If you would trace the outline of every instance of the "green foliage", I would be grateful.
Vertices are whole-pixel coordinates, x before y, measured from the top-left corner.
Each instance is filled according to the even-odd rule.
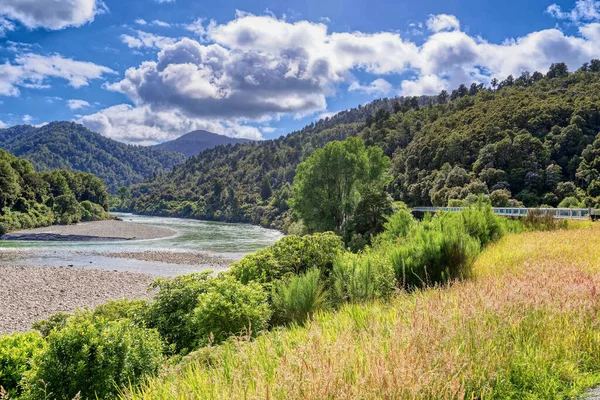
[[[390,249],[384,250],[381,248],[376,251],[368,248],[361,254],[345,253],[337,258],[333,268],[332,279],[332,286],[333,296],[337,303],[348,301],[351,302],[361,302],[371,300],[378,298],[387,298],[391,296],[397,284],[393,268],[388,256],[384,253]]]
[[[389,217],[384,225],[384,231],[379,235],[378,239],[384,241],[395,241],[397,238],[406,237],[416,224],[416,221],[408,209],[402,208]]]
[[[178,276],[170,279],[160,278],[153,282],[149,287],[158,291],[148,308],[145,319],[147,326],[151,328],[156,328],[161,335],[169,344],[174,344],[176,352],[183,353],[191,351],[196,345],[198,336],[192,319],[194,310],[197,306],[199,296],[208,290],[211,271]]]
[[[82,398],[112,399],[116,397],[120,387],[127,385],[135,385],[143,381],[148,377],[157,373],[163,362],[163,345],[157,331],[138,327],[126,320],[114,321],[110,322],[81,313],[70,318],[62,329],[52,331],[46,339],[47,345],[33,357],[33,368],[27,374],[27,397],[33,399],[45,399],[45,394],[51,394],[51,398],[59,400],[71,400],[79,393]]]
[[[33,329],[39,331],[43,337],[47,337],[54,329],[59,330],[63,328],[66,324],[67,320],[71,317],[71,314],[63,312],[59,312],[52,315],[46,319],[38,321],[33,324]]]
[[[298,166],[293,187],[292,208],[299,215],[310,232],[331,231],[342,234],[349,240],[353,233],[371,232],[381,227],[386,213],[391,214],[391,201],[385,193],[385,187],[390,179],[387,171],[389,167],[389,158],[384,156],[382,150],[376,147],[365,147],[363,140],[351,136],[343,142],[335,141],[327,144],[323,149],[319,149]],[[353,224],[358,225],[359,231],[353,231]]]
[[[459,218],[449,218],[445,215],[437,216],[431,221],[426,221],[413,230],[407,239],[398,243],[396,247],[391,248],[389,254],[396,276],[402,287],[409,288],[422,287],[444,282],[458,278],[466,278],[470,276],[472,264],[480,250],[480,242],[475,238],[469,235],[465,227],[459,226]]]
[[[68,224],[85,220],[100,220],[108,218],[108,194],[106,188],[101,180],[90,174],[63,170],[46,173],[36,173],[32,166],[27,160],[20,159],[0,150],[0,234],[19,229],[27,229],[50,225],[54,223]]]
[[[292,276],[291,278],[278,281],[273,285],[272,302],[274,311],[273,322],[277,324],[294,323],[302,323],[317,311],[326,308],[326,300],[324,284],[321,280],[321,271],[317,268],[313,268],[304,274]]]
[[[286,229],[294,223],[288,201],[263,201],[260,185],[267,176],[272,189],[271,200],[278,198],[294,180],[296,167],[328,143],[356,136],[363,139],[366,146],[377,146],[390,158],[393,181],[386,188],[395,200],[401,200],[410,206],[445,205],[455,201],[465,204],[470,196],[489,195],[494,206],[515,206],[520,204],[533,207],[545,204],[556,206],[566,197],[574,196],[589,206],[600,205],[600,175],[600,100],[597,95],[600,88],[600,71],[583,68],[573,73],[533,73],[499,82],[491,88],[463,85],[450,94],[446,92],[434,97],[383,99],[308,126],[303,130],[278,139],[209,150],[179,166],[171,173],[133,189],[132,211],[161,215],[182,215],[178,203],[190,198],[205,205],[194,217],[249,222]],[[322,210],[338,224],[340,217],[333,214],[336,204],[322,196]],[[322,221],[327,227],[306,225],[309,230],[333,229],[329,218]],[[354,210],[347,205],[359,200],[346,196],[343,211],[348,214]],[[338,164],[326,166],[334,175]],[[355,239],[356,243],[367,241],[363,234]],[[325,179],[329,171],[325,170],[319,175]],[[305,190],[320,190],[309,185]]]
[[[580,208],[584,207],[584,204],[577,199],[576,197],[571,196],[567,197],[566,197],[559,203],[558,208]]]
[[[267,294],[259,284],[254,282],[243,284],[230,276],[223,276],[210,280],[206,291],[198,296],[197,305],[192,314],[192,323],[196,337],[196,346],[204,346],[210,343],[218,344],[226,340],[229,336],[242,334],[252,336],[266,328],[272,312],[269,307]]]
[[[135,323],[142,324],[146,315],[147,301],[145,300],[134,300],[123,299],[119,300],[112,300],[95,308],[92,314],[94,318],[101,318],[110,321],[115,321],[125,319],[127,319]]]
[[[35,331],[31,331],[26,333],[16,333],[9,335],[0,336],[0,388],[4,389],[10,397],[15,397],[21,393],[21,381],[25,374],[31,367],[31,360],[35,354],[43,349],[44,345],[44,341],[41,335]]]
[[[183,154],[159,150],[151,147],[135,146],[112,140],[72,122],[53,122],[38,128],[28,125],[15,126],[0,130],[0,147],[18,156],[29,160],[39,171],[50,171],[58,169],[87,172],[95,175],[105,182],[112,193],[116,193],[118,188],[146,181],[148,177],[156,176],[183,162],[186,158]]]
[[[229,271],[234,277],[243,283],[254,281],[266,284],[293,274],[301,274],[312,268],[318,268],[326,274],[331,270],[335,258],[343,249],[343,244],[340,237],[330,232],[301,236],[290,235],[283,238],[273,245],[265,249],[246,256],[233,264]]]

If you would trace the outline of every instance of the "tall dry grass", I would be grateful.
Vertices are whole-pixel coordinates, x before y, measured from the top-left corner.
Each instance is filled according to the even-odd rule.
[[[390,399],[475,398],[553,399],[574,396],[600,380],[600,228],[596,227],[571,231],[539,232],[508,236],[485,250],[476,263],[476,278],[446,286],[400,295],[389,302],[379,302],[362,305],[348,304],[335,314],[317,313],[309,325],[269,332],[250,343],[241,339],[213,349],[184,368],[152,381],[140,391],[129,396],[135,399],[187,399],[194,398],[359,399],[382,398]]]

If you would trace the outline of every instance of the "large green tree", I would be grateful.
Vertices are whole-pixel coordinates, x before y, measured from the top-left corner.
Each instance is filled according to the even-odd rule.
[[[326,231],[333,231],[343,235],[348,238],[354,215],[358,212],[357,207],[366,195],[372,196],[377,193],[384,194],[386,186],[390,180],[388,172],[390,161],[379,147],[366,147],[362,139],[351,137],[344,141],[336,141],[328,143],[324,148],[317,150],[298,166],[294,182],[292,202],[292,208],[299,215],[309,232]],[[384,204],[382,209],[389,209],[388,205]]]

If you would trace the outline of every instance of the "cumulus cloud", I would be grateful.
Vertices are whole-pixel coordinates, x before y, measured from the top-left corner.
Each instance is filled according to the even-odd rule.
[[[567,34],[557,29],[546,29],[500,43],[491,43],[479,37],[471,36],[460,30],[460,23],[454,16],[442,14],[430,17],[426,25],[432,33],[418,45],[395,32],[330,32],[326,24],[306,21],[291,22],[271,15],[260,16],[239,12],[234,20],[220,25],[213,21],[199,20],[185,28],[197,34],[197,40],[186,38],[167,42],[149,41],[145,43],[138,35],[132,37],[131,45],[158,48],[156,59],[128,69],[122,79],[105,87],[127,95],[136,106],[127,110],[128,116],[141,109],[140,113],[171,113],[189,121],[220,124],[226,119],[244,127],[248,121],[263,122],[285,115],[302,116],[327,110],[327,98],[335,94],[341,84],[349,84],[349,89],[377,95],[393,92],[406,95],[436,94],[443,89],[452,89],[463,83],[479,82],[488,83],[492,77],[504,78],[510,74],[517,75],[524,71],[546,71],[551,63],[565,61],[572,70],[599,54],[600,23],[580,24],[577,34]],[[402,83],[395,89],[389,82],[388,76],[394,76]],[[361,83],[365,72],[373,79],[370,83]],[[146,122],[144,126],[156,126]]]
[[[120,37],[122,42],[126,44],[130,48],[138,49],[143,48],[155,48],[159,49],[167,45],[172,44],[176,41],[176,39],[158,35],[138,30],[134,31],[135,36],[131,35],[123,34]]]
[[[138,144],[148,145],[174,139],[186,133],[196,130],[201,129],[233,137],[255,139],[263,139],[260,130],[254,127],[230,121],[222,122],[188,117],[184,114],[176,110],[165,112],[156,112],[145,106],[137,107],[126,104],[122,104],[107,108],[97,113],[81,117],[77,122],[81,123],[89,129],[116,140]]]
[[[577,0],[574,8],[569,11],[563,11],[559,5],[555,4],[550,5],[545,11],[555,18],[563,20],[569,20],[574,23],[578,24],[584,22],[595,21],[600,20],[600,1],[588,0]]]
[[[439,14],[437,15],[430,15],[430,16],[426,23],[428,29],[434,32],[438,32],[448,30],[460,30],[460,25],[459,21],[455,16],[446,14]]]
[[[109,68],[89,62],[77,61],[69,58],[65,58],[58,54],[46,56],[32,53],[25,53],[16,57],[12,63],[7,61],[3,64],[0,64],[0,96],[18,96],[20,92],[18,87],[41,88],[46,88],[49,86],[44,82],[49,78],[65,79],[72,87],[77,88],[88,85],[90,80],[101,78],[105,74],[115,73]]]
[[[389,82],[382,78],[378,78],[373,81],[367,85],[361,85],[358,81],[353,82],[349,87],[349,91],[358,91],[366,93],[372,95],[384,95],[388,93],[392,90],[393,86]]]
[[[7,124],[1,120],[0,121],[0,129],[6,128],[7,126]]]
[[[30,115],[27,114],[22,117],[22,121],[27,124],[28,123],[30,123],[34,118]]]
[[[12,31],[15,29],[15,25],[12,22],[5,18],[0,17],[0,37],[4,37],[8,31]]]
[[[94,20],[95,16],[108,11],[106,5],[100,0],[55,0],[50,4],[47,2],[36,0],[2,0],[0,3],[0,15],[9,20],[16,21],[31,29],[42,28],[57,30],[72,26],[81,26]]]
[[[84,100],[74,99],[67,100],[67,102],[68,107],[72,110],[75,110],[90,106],[90,103]]]

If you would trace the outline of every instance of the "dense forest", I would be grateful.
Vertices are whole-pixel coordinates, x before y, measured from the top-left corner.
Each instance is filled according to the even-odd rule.
[[[30,125],[22,125],[0,130],[0,148],[30,161],[38,171],[49,171],[61,168],[91,173],[101,178],[106,184],[110,192],[116,192],[117,188],[143,182],[154,176],[163,172],[184,161],[184,154],[163,151],[149,147],[129,145],[109,139],[78,124],[70,122],[54,122],[38,128]]]
[[[517,78],[510,76],[501,81],[494,79],[488,89],[481,84],[463,85],[450,93],[444,91],[433,97],[382,99],[310,125],[300,131],[274,140],[216,148],[206,151],[151,182],[133,187],[128,209],[139,213],[249,222],[286,229],[293,220],[288,203],[297,166],[315,150],[329,142],[353,136],[361,137],[367,145],[378,145],[391,160],[391,181],[387,189],[395,200],[401,200],[411,206],[465,204],[481,195],[486,196],[497,206],[600,206],[600,60],[593,60],[572,73],[564,63],[554,64],[546,74],[525,72]]]
[[[57,170],[50,172],[36,172],[29,161],[14,156],[0,149],[0,235],[12,230],[40,227],[55,224],[68,224],[83,221],[108,219],[108,192],[103,182],[92,174],[81,172],[73,172],[66,170]]]

